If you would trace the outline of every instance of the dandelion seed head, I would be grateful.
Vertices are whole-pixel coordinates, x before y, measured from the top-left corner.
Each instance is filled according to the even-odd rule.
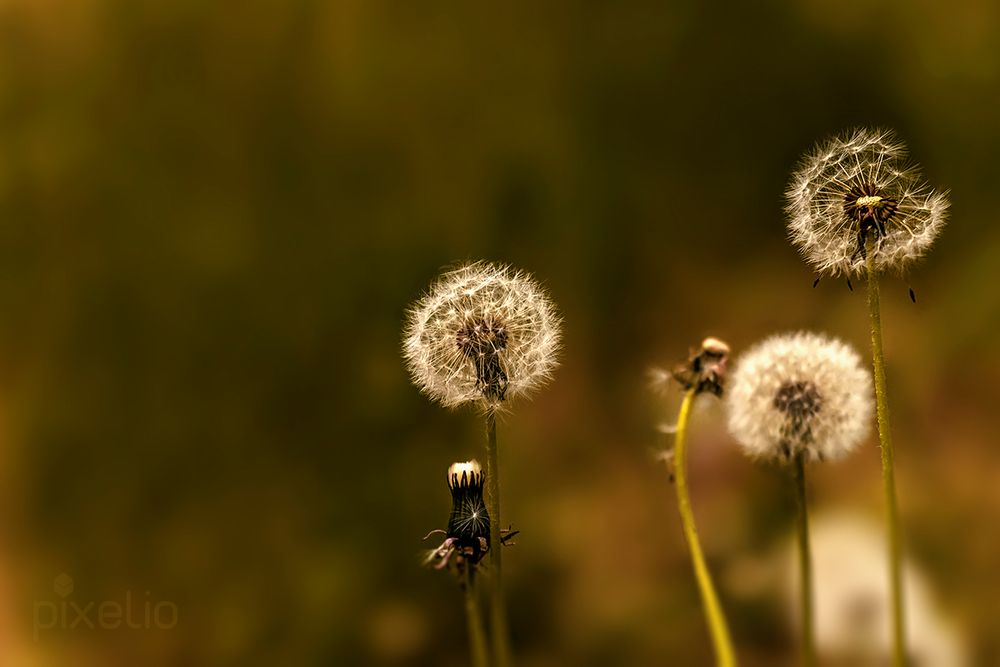
[[[838,459],[851,451],[869,434],[873,410],[873,396],[870,375],[863,367],[859,355],[849,346],[838,340],[817,334],[803,332],[773,336],[758,344],[743,355],[730,375],[726,398],[729,430],[747,454],[754,458],[787,461],[802,451],[808,460]]]
[[[923,181],[918,168],[909,162],[906,148],[891,131],[862,128],[824,141],[803,158],[786,191],[789,238],[804,257],[818,272],[833,275],[859,275],[865,271],[866,252],[874,252],[873,262],[876,270],[901,272],[927,252],[945,224],[949,205],[947,193],[933,190]],[[873,249],[866,250],[866,238],[874,238]]]
[[[560,345],[560,320],[550,299],[530,276],[506,266],[476,262],[445,273],[410,310],[404,331],[403,354],[414,383],[427,395],[448,407],[477,402],[495,409],[508,399],[529,395],[548,380],[556,366]]]

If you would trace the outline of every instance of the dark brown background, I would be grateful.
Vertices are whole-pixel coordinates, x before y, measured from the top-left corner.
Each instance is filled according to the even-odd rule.
[[[811,290],[812,275],[783,237],[782,191],[799,155],[820,137],[861,123],[897,128],[934,185],[952,189],[952,223],[910,279],[920,300],[910,305],[904,280],[883,285],[890,388],[907,545],[983,665],[1000,661],[994,610],[1000,592],[997,415],[1000,232],[996,195],[1000,94],[1000,7],[991,1],[758,3],[727,9],[695,2],[469,4],[294,0],[241,3],[14,0],[0,6],[0,511],[5,537],[0,553],[0,661],[5,664],[184,665],[437,664],[466,657],[460,595],[446,576],[417,567],[422,535],[447,521],[446,466],[482,452],[477,415],[436,408],[410,385],[397,350],[405,308],[446,264],[478,258],[512,262],[543,280],[565,317],[565,356],[552,385],[502,423],[504,506],[523,536],[506,558],[513,631],[521,665],[707,664],[710,652],[666,473],[649,452],[663,443],[653,426],[670,411],[646,394],[646,368],[674,362],[708,332],[727,338],[737,351],[773,331],[814,327],[867,348],[864,296],[830,280]],[[762,554],[790,528],[791,506],[782,475],[743,460],[711,409],[696,418],[692,482],[703,539],[746,664],[776,664],[794,654],[779,595],[738,596],[725,574],[744,557]],[[181,623],[171,631],[53,630],[32,641],[33,604],[55,599],[51,582],[61,571],[73,575],[76,602],[122,600],[126,593],[177,603]],[[877,447],[873,437],[852,460],[814,470],[814,508],[851,507],[881,516]]]

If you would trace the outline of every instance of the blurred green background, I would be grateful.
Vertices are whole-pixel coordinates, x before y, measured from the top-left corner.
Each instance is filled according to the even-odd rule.
[[[543,281],[565,317],[564,362],[551,385],[501,423],[505,519],[524,532],[504,559],[515,648],[521,665],[708,665],[711,654],[666,472],[650,453],[668,443],[654,428],[676,408],[676,395],[656,399],[646,388],[648,367],[678,362],[707,333],[728,339],[736,352],[778,329],[819,328],[868,348],[864,296],[830,280],[811,290],[812,275],[785,240],[781,194],[799,155],[818,139],[857,124],[890,125],[906,140],[932,185],[952,190],[952,221],[929,256],[909,277],[882,285],[900,500],[908,546],[977,665],[1000,664],[995,612],[1000,593],[1000,463],[996,423],[1000,315],[997,147],[1000,139],[1000,5],[989,0],[761,2],[729,7],[697,2],[456,3],[62,0],[6,0],[0,14],[0,665],[437,665],[467,657],[461,595],[448,575],[419,568],[422,535],[446,524],[450,501],[443,473],[450,462],[482,455],[482,425],[474,412],[440,410],[410,385],[398,351],[404,311],[443,267],[468,258],[512,262]],[[748,593],[743,571],[784,539],[793,518],[790,492],[780,472],[744,460],[720,425],[717,405],[695,415],[691,482],[702,535],[745,665],[790,665],[796,651],[782,595],[767,586]],[[175,628],[37,628],[39,603],[123,601],[128,594],[145,604],[169,601],[179,610]],[[878,454],[874,436],[860,455],[812,471],[814,509],[848,507],[881,518]],[[53,592],[54,577],[65,571],[76,583],[69,599]]]

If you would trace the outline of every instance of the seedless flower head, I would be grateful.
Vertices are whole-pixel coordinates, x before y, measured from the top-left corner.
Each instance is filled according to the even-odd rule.
[[[789,237],[805,258],[820,273],[850,276],[864,272],[867,252],[874,252],[873,263],[877,271],[893,270],[901,271],[926,253],[945,223],[948,204],[947,193],[934,191],[922,180],[918,168],[908,161],[906,147],[888,130],[858,129],[847,134],[825,140],[803,158],[786,192]],[[866,250],[866,242],[873,239],[874,250]]]
[[[860,358],[852,348],[838,340],[815,334],[803,332],[770,337],[742,355],[730,376],[726,397],[729,430],[749,456],[786,462],[802,451],[808,460],[839,459],[855,448],[868,434],[873,411],[872,384],[868,373],[862,366]]]
[[[691,354],[686,362],[678,366],[671,372],[671,376],[686,390],[694,389],[696,393],[710,392],[718,396],[722,396],[727,362],[730,351],[729,346],[722,340],[712,337],[708,337],[703,340],[699,349]]]
[[[448,407],[477,402],[494,409],[508,398],[527,395],[547,381],[556,366],[560,343],[560,321],[549,298],[531,277],[507,267],[477,261],[444,274],[411,309],[404,332],[403,353],[413,380],[425,393]]]

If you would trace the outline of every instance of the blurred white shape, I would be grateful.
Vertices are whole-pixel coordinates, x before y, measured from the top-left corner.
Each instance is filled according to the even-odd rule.
[[[657,427],[658,432],[667,435],[675,435],[677,431],[677,425],[668,423],[660,423]]]
[[[815,636],[818,653],[838,664],[857,666],[888,664],[891,653],[890,608],[887,568],[887,544],[882,526],[861,515],[846,513],[819,513],[810,520],[811,544],[814,572]],[[904,602],[909,663],[915,667],[966,667],[969,663],[962,636],[935,603],[926,578],[909,563],[904,563]],[[798,598],[799,579],[794,539],[786,555],[792,565],[785,568],[784,587],[793,613],[792,622],[796,627],[799,621]]]

